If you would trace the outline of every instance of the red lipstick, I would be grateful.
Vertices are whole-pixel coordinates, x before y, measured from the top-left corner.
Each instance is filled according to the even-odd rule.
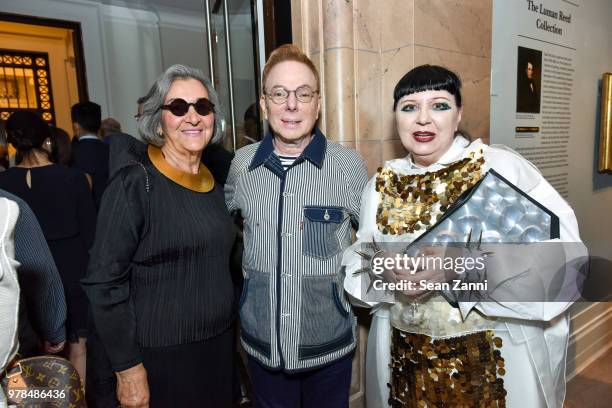
[[[417,142],[424,143],[432,141],[435,137],[435,133],[426,131],[416,131],[418,132],[413,132],[413,137]]]

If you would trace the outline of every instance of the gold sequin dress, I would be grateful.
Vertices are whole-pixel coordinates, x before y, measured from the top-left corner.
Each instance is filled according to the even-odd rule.
[[[366,369],[366,396],[368,408],[387,407],[561,407],[565,391],[565,356],[569,327],[565,311],[571,303],[501,304],[483,303],[461,304],[458,309],[451,306],[440,297],[434,297],[416,307],[412,302],[373,302],[365,295],[363,276],[352,274],[361,267],[361,258],[355,253],[368,241],[410,243],[430,227],[461,194],[472,186],[491,168],[557,214],[561,222],[561,241],[580,242],[573,211],[532,165],[516,153],[506,148],[486,146],[479,140],[471,143],[458,135],[450,148],[437,163],[424,169],[415,167],[409,157],[386,162],[366,186],[362,200],[358,241],[345,252],[343,262],[346,274],[344,286],[357,305],[374,307],[375,312],[368,339]],[[566,254],[570,257],[581,254]]]

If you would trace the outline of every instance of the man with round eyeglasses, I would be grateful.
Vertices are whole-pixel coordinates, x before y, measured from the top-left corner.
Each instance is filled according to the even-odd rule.
[[[320,92],[318,72],[310,60],[295,45],[283,45],[270,55],[263,72],[263,89],[260,106],[271,130],[261,142],[246,146],[238,151],[232,163],[225,188],[226,202],[230,212],[242,215],[244,230],[244,250],[242,266],[245,282],[240,302],[241,340],[247,354],[256,407],[348,407],[353,352],[356,344],[356,321],[342,287],[342,278],[339,274],[342,250],[351,244],[351,224],[355,225],[359,215],[361,193],[367,181],[367,172],[361,157],[354,151],[327,140],[316,124],[320,109]]]

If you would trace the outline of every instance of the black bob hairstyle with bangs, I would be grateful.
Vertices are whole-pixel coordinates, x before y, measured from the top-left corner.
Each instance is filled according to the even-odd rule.
[[[438,91],[443,90],[448,92],[455,97],[456,107],[462,107],[461,88],[461,81],[455,73],[443,67],[435,65],[422,65],[412,69],[402,77],[396,85],[394,91],[394,99],[393,110],[395,110],[400,99],[405,96],[415,93],[432,90]]]

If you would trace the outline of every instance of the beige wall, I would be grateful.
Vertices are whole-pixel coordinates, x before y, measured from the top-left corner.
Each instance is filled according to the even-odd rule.
[[[364,156],[371,175],[386,160],[406,155],[397,136],[392,109],[393,89],[398,80],[414,66],[427,63],[444,65],[459,74],[464,84],[464,111],[462,127],[474,137],[488,140],[491,42],[491,0],[388,0],[383,2],[371,0],[292,0],[293,41],[303,48],[319,68],[322,80],[323,106],[320,125],[329,138],[355,148]]]
[[[577,30],[576,70],[572,102],[573,115],[572,134],[570,141],[569,190],[568,200],[575,212],[579,223],[581,237],[587,244],[591,255],[612,260],[612,174],[598,174],[596,169],[599,138],[600,80],[604,72],[612,72],[612,27],[609,20],[612,15],[612,3],[608,0],[590,0],[581,3],[577,23],[581,29]],[[603,303],[579,303],[572,308],[572,336],[570,340],[568,355],[568,373],[572,375],[600,357],[604,353],[612,347],[612,302]],[[599,272],[608,276],[612,273],[609,263]]]

